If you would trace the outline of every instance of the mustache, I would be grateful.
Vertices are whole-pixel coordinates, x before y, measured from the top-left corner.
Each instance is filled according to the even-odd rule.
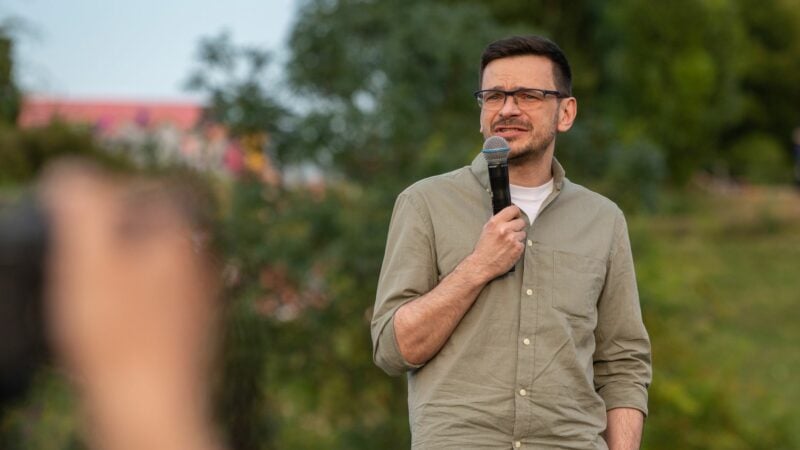
[[[504,119],[499,120],[492,125],[492,130],[495,130],[500,127],[516,127],[523,128],[527,130],[531,128],[530,124],[522,120],[515,118],[510,118]]]

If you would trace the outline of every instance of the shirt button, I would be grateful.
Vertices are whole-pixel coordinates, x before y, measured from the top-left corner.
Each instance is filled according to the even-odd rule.
[[[519,441],[515,441],[514,443],[514,447],[516,448],[520,448],[521,446],[521,442]]]
[[[528,246],[532,246],[532,242],[531,240],[527,240],[527,244]]]
[[[524,338],[523,340],[523,344],[526,345],[526,346],[530,344],[530,340],[528,338]]]
[[[527,391],[525,389],[521,389],[519,392],[519,393],[521,396],[525,396],[527,395]]]
[[[527,289],[526,294],[530,296],[530,295],[534,294],[533,293],[532,289]]]

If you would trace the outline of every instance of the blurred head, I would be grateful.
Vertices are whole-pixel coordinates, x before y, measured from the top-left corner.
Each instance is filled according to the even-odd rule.
[[[480,125],[485,138],[495,135],[505,138],[510,143],[509,165],[520,165],[526,162],[540,160],[546,155],[553,155],[556,134],[570,129],[577,113],[577,101],[571,94],[571,71],[565,56],[553,42],[538,36],[508,37],[490,44],[482,54],[479,91],[476,95],[481,106]]]

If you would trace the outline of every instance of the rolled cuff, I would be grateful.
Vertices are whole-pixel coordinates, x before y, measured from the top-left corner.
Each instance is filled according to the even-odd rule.
[[[599,390],[598,393],[604,401],[606,410],[618,408],[631,408],[639,410],[647,417],[648,413],[647,402],[648,404],[648,391],[644,386],[634,383],[626,383],[619,382],[608,384]]]
[[[404,359],[400,351],[397,342],[394,327],[394,312],[392,316],[385,325],[378,338],[375,346],[374,359],[376,365],[382,369],[388,374],[394,376],[402,375],[408,371],[415,370],[423,366],[425,364],[413,364]]]

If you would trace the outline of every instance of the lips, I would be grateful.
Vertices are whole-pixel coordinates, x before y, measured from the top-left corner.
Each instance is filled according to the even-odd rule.
[[[498,124],[493,127],[493,133],[498,136],[502,137],[507,140],[513,140],[520,137],[528,132],[529,128],[521,125],[513,124]]]
[[[498,133],[507,132],[513,132],[517,131],[522,132],[528,131],[527,128],[514,126],[499,126],[494,128],[494,131]]]
[[[520,123],[516,121],[500,121],[494,125],[492,129],[495,134],[510,134],[523,133],[528,132],[530,128],[526,124]]]

